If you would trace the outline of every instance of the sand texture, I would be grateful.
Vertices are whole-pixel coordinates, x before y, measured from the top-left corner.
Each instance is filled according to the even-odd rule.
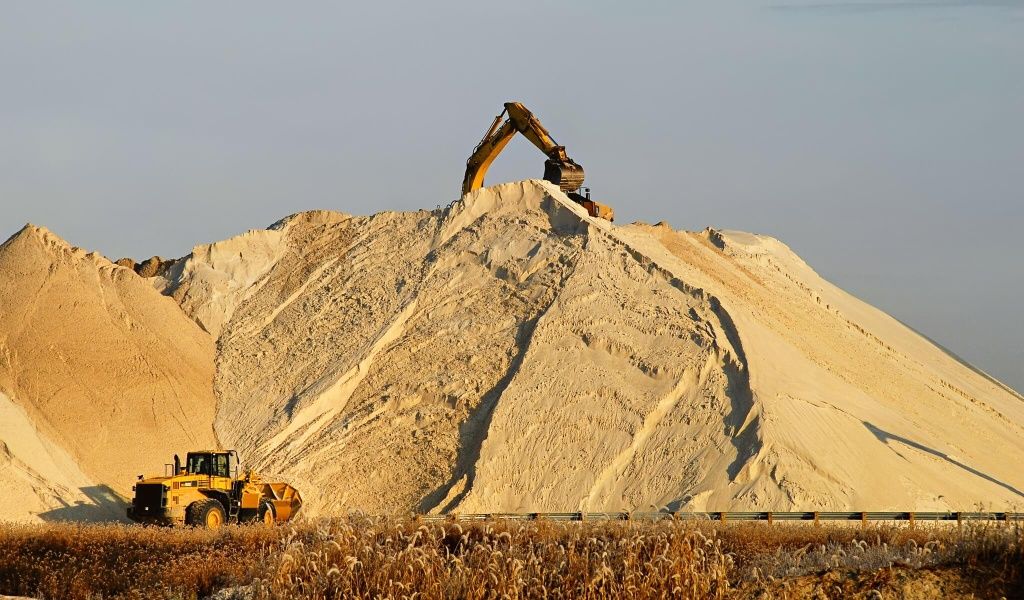
[[[200,247],[150,279],[76,250],[39,229],[17,235],[0,249],[0,391],[25,412],[22,439],[68,452],[31,469],[50,485],[39,497],[71,494],[82,476],[118,488],[107,440],[120,436],[133,446],[146,443],[150,466],[198,444],[238,448],[247,464],[295,483],[307,499],[306,515],[331,514],[354,508],[382,513],[614,510],[957,510],[1021,508],[1024,500],[1024,398],[892,318],[826,282],[783,244],[769,237],[709,229],[697,233],[641,224],[619,226],[593,219],[547,182],[525,181],[478,190],[444,210],[355,216],[323,211],[296,214],[262,230]],[[144,458],[122,450],[113,457]],[[10,298],[20,312],[7,314]]]

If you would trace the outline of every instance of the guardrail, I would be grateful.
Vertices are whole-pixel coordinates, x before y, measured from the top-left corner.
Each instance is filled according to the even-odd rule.
[[[427,514],[417,515],[417,519],[424,521],[542,520],[559,521],[584,521],[599,520],[644,521],[679,520],[730,522],[739,521],[764,521],[769,523],[785,521],[799,521],[808,522],[835,521],[858,522],[865,524],[870,521],[906,521],[912,523],[919,521],[963,522],[968,521],[1024,521],[1024,513],[1010,512],[824,512],[820,511],[802,512],[594,512],[530,513]]]

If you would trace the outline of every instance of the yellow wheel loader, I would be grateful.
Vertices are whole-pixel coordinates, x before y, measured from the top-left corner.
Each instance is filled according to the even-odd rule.
[[[227,523],[263,523],[269,525],[290,520],[302,507],[302,499],[298,491],[287,483],[266,481],[260,476],[249,470],[240,476],[238,454],[233,450],[190,451],[183,466],[178,456],[174,455],[174,463],[165,465],[165,475],[145,478],[140,474],[134,487],[132,503],[127,510],[127,516],[135,522],[176,526],[191,526],[216,529]]]
[[[516,102],[506,102],[502,112],[496,117],[480,142],[469,157],[462,187],[462,195],[467,194],[482,187],[487,170],[493,162],[517,132],[521,133],[548,157],[545,162],[544,179],[556,184],[571,199],[584,207],[591,216],[613,221],[614,213],[611,207],[591,201],[588,190],[585,196],[578,192],[584,180],[584,168],[567,156],[564,146],[558,145],[536,117],[523,104]],[[507,114],[508,118],[503,123],[503,117]]]

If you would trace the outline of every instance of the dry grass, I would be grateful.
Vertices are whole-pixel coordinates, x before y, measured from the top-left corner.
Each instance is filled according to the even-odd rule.
[[[56,598],[200,598],[216,593],[225,598],[620,598],[680,597],[687,598],[773,597],[796,593],[819,593],[827,597],[880,591],[906,591],[918,573],[930,582],[926,590],[973,593],[980,597],[1019,597],[1022,593],[1022,532],[1019,527],[1000,525],[922,527],[892,526],[868,527],[747,524],[608,522],[566,523],[542,522],[432,523],[354,516],[343,519],[276,528],[232,527],[218,533],[111,525],[54,524],[33,526],[0,525],[0,594]]]

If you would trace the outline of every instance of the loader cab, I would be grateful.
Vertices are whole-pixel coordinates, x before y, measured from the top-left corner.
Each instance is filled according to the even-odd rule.
[[[231,478],[232,470],[237,467],[237,456],[232,460],[233,451],[215,451],[211,452],[188,452],[185,468],[187,474]]]

